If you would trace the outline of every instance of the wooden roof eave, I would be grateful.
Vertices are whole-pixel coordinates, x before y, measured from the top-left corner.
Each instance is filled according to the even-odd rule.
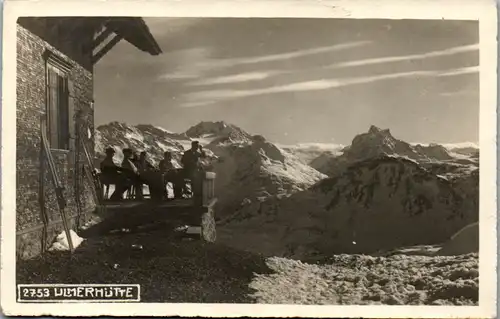
[[[156,56],[162,53],[162,51],[159,45],[151,33],[148,27],[142,18],[115,18],[117,19],[112,19],[107,23],[107,27],[113,30],[116,34],[120,36],[125,40],[133,45],[140,50]]]

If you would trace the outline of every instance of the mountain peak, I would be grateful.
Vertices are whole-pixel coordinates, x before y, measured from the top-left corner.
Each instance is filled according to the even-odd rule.
[[[206,133],[204,134],[213,133],[217,133],[224,130],[234,126],[223,121],[202,121],[197,124],[189,128],[186,132],[189,135],[196,135],[200,133]]]
[[[212,121],[203,121],[189,128],[184,134],[190,138],[207,138],[212,139],[212,144],[217,144],[230,142],[230,143],[251,141],[252,136],[248,133],[242,129],[235,125],[222,121],[210,122]]]
[[[383,153],[390,154],[394,154],[397,150],[405,152],[409,152],[410,146],[406,143],[398,140],[392,136],[389,129],[381,129],[373,125],[371,125],[367,133],[363,133],[355,136],[350,147],[346,152],[351,157],[362,158],[375,156]]]
[[[369,134],[376,135],[392,136],[390,132],[390,129],[382,129],[374,125],[371,125],[368,131]]]
[[[96,129],[100,130],[101,129],[110,128],[117,129],[124,128],[128,128],[132,126],[128,124],[123,122],[115,121],[113,121],[106,124],[99,125]]]
[[[382,130],[381,129],[374,125],[371,125],[368,132],[371,133],[376,134],[374,133],[378,133]]]

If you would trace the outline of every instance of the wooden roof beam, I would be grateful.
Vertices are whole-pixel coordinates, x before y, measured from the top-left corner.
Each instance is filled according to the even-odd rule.
[[[106,54],[119,42],[123,39],[123,36],[119,35],[115,35],[105,46],[92,57],[92,64],[94,65]]]
[[[93,51],[109,37],[113,32],[114,31],[108,28],[105,28],[94,40],[90,48],[89,47],[89,51]]]

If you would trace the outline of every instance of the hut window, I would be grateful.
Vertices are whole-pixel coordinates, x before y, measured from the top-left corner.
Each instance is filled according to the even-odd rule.
[[[50,145],[52,149],[59,149],[68,150],[70,147],[70,120],[69,116],[70,112],[69,107],[70,101],[68,73],[68,69],[59,63],[54,63],[53,59],[49,59],[47,62],[47,101],[46,108],[48,124],[48,137]]]

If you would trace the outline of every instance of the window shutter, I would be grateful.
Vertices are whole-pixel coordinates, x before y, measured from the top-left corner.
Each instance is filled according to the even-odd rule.
[[[68,136],[70,141],[69,145],[70,149],[74,149],[74,143],[76,139],[76,106],[74,86],[73,82],[70,78],[68,81],[68,115],[69,119],[68,132]]]
[[[70,121],[69,112],[69,98],[68,85],[67,78],[62,76],[58,76],[58,80],[59,114],[59,149],[69,149],[69,125]]]
[[[74,87],[72,79],[68,79],[68,143],[69,143],[68,147],[70,151],[70,163],[76,167],[77,163],[76,162],[76,150],[77,146],[76,133],[75,129],[76,127],[76,105]]]
[[[48,106],[47,104],[48,134],[49,142],[52,148],[59,148],[58,127],[59,122],[58,99],[58,76],[56,72],[50,67],[48,70]]]
[[[46,52],[47,65],[47,104],[46,108],[48,123],[48,136],[51,148],[68,150],[72,149],[72,139],[75,134],[71,132],[74,128],[74,102],[72,101],[74,94],[70,94],[72,84],[69,83],[68,75],[71,67],[67,62],[49,52]]]

